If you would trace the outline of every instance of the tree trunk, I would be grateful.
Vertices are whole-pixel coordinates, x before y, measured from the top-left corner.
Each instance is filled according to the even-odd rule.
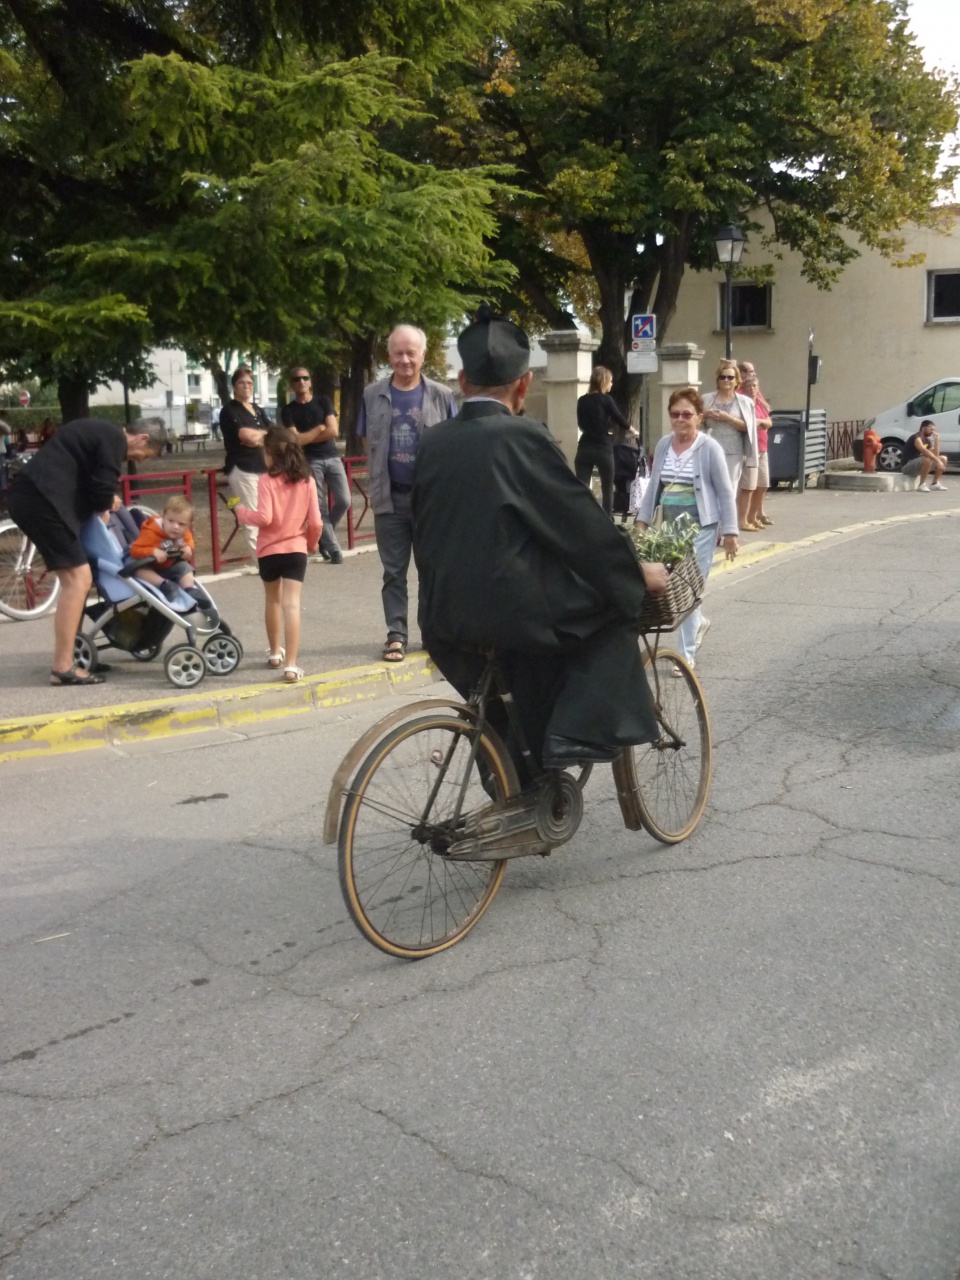
[[[363,452],[355,432],[355,428],[365,386],[372,380],[376,367],[376,352],[379,338],[375,333],[355,336],[350,343],[351,358],[349,371],[346,376],[341,378],[341,396],[340,411],[341,435],[345,442],[345,454],[349,457]]]
[[[644,253],[637,264],[635,246],[623,238],[583,230],[583,236],[600,296],[601,342],[595,362],[610,369],[613,376],[612,394],[627,418],[634,423],[638,422],[642,387],[642,375],[628,375],[626,368],[626,351],[630,336],[629,317],[624,317],[625,291],[639,264],[642,273],[640,281],[633,280],[631,314],[646,307],[656,272],[655,256]]]
[[[89,392],[87,379],[82,370],[74,368],[70,373],[62,373],[58,379],[58,397],[62,422],[66,423],[89,415]]]
[[[216,356],[210,356],[203,363],[213,377],[218,396],[222,407],[226,406],[232,398],[232,389],[228,375]]]
[[[335,368],[329,364],[314,366],[311,372],[311,376],[314,394],[327,396],[332,402],[336,403],[336,393],[338,386],[338,380]]]
[[[657,317],[658,342],[662,340],[675,314],[679,292],[692,237],[690,215],[684,214],[679,219],[678,231],[665,237],[659,256],[659,273],[653,309]]]

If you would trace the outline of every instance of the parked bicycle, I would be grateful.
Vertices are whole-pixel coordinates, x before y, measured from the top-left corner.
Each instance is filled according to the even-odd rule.
[[[0,612],[14,620],[30,620],[44,616],[54,608],[60,589],[60,581],[56,574],[47,567],[40,552],[12,520],[0,520]]]
[[[460,940],[481,918],[498,890],[509,858],[548,853],[573,838],[583,815],[583,788],[592,768],[578,771],[545,770],[532,788],[521,790],[513,760],[487,718],[491,699],[502,700],[514,739],[525,748],[524,737],[495,652],[488,650],[485,670],[475,693],[467,703],[436,699],[423,700],[388,715],[361,737],[341,763],[331,786],[323,835],[329,844],[337,840],[340,884],[350,915],[367,940],[389,955],[414,959],[436,954]],[[673,844],[690,835],[702,817],[709,789],[712,760],[710,730],[703,692],[693,671],[678,654],[660,648],[659,633],[643,636],[645,669],[650,682],[659,731],[654,742],[625,749],[611,765],[624,824],[630,830],[644,829],[662,843]]]

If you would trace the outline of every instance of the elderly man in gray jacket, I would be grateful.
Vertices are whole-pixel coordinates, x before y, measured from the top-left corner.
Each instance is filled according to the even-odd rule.
[[[369,499],[374,515],[377,544],[384,572],[382,594],[387,636],[382,656],[385,661],[400,662],[404,657],[409,636],[407,579],[413,540],[411,500],[415,459],[423,431],[456,415],[456,404],[449,388],[421,375],[428,341],[422,330],[411,325],[397,325],[388,338],[388,353],[393,375],[365,388],[355,433],[365,439],[369,465]]]

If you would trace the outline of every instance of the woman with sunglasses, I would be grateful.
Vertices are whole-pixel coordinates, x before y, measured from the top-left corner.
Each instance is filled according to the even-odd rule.
[[[703,399],[706,428],[724,453],[731,483],[736,493],[739,529],[745,531],[750,530],[746,516],[752,493],[756,486],[759,461],[757,439],[756,412],[754,402],[739,391],[740,377],[736,363],[730,360],[721,360],[716,372],[716,391],[706,394]]]
[[[257,510],[259,479],[266,469],[262,445],[267,431],[273,426],[260,406],[254,404],[254,379],[251,367],[241,364],[234,370],[231,380],[235,397],[221,410],[219,422],[225,448],[224,473],[231,492],[243,506]],[[258,533],[251,526],[244,526],[243,531],[255,560]]]
[[[675,389],[668,401],[671,434],[660,439],[654,451],[651,479],[637,514],[636,524],[643,530],[650,526],[659,505],[664,523],[674,522],[680,514],[686,514],[700,527],[693,550],[705,581],[709,574],[719,534],[727,559],[734,560],[738,551],[736,503],[725,457],[721,445],[700,431],[703,420],[703,401],[695,388],[689,387]],[[698,607],[679,627],[679,650],[692,668],[695,654],[710,624]]]

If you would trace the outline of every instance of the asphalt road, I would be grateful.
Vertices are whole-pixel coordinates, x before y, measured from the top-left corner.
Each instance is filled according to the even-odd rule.
[[[175,739],[134,750],[4,766],[0,917],[0,1276],[5,1280],[369,1278],[388,1280],[594,1280],[956,1280],[960,1266],[960,860],[956,771],[960,744],[960,520],[895,526],[771,561],[712,583],[710,632],[698,663],[713,717],[716,763],[710,807],[698,833],[675,850],[623,830],[608,770],[594,773],[580,835],[550,858],[513,862],[497,899],[470,937],[446,954],[415,965],[384,958],[355,933],[339,897],[335,850],[319,843],[326,782],[342,752],[384,705],[314,726],[196,748]]]
[[[170,698],[177,690],[166,680],[161,659],[141,664],[125,653],[108,649],[103,658],[113,666],[106,684],[90,688],[50,688],[49,677],[53,624],[51,616],[31,622],[12,622],[0,616],[0,719],[77,710],[136,701]],[[382,567],[375,549],[348,554],[342,567],[311,563],[303,592],[300,664],[309,675],[378,662],[385,636],[381,601]],[[803,496],[783,490],[770,494],[766,503],[776,522],[766,533],[743,535],[744,552],[770,542],[791,541],[865,521],[960,510],[960,488],[952,482],[946,493],[854,493],[830,490],[808,490]],[[199,691],[241,686],[278,678],[264,668],[266,644],[263,622],[263,592],[258,578],[245,575],[215,581],[209,586],[221,612],[246,649],[243,661],[231,677],[206,679]],[[420,644],[416,620],[416,573],[411,567],[411,646]],[[182,633],[167,640],[167,648],[184,640]]]

